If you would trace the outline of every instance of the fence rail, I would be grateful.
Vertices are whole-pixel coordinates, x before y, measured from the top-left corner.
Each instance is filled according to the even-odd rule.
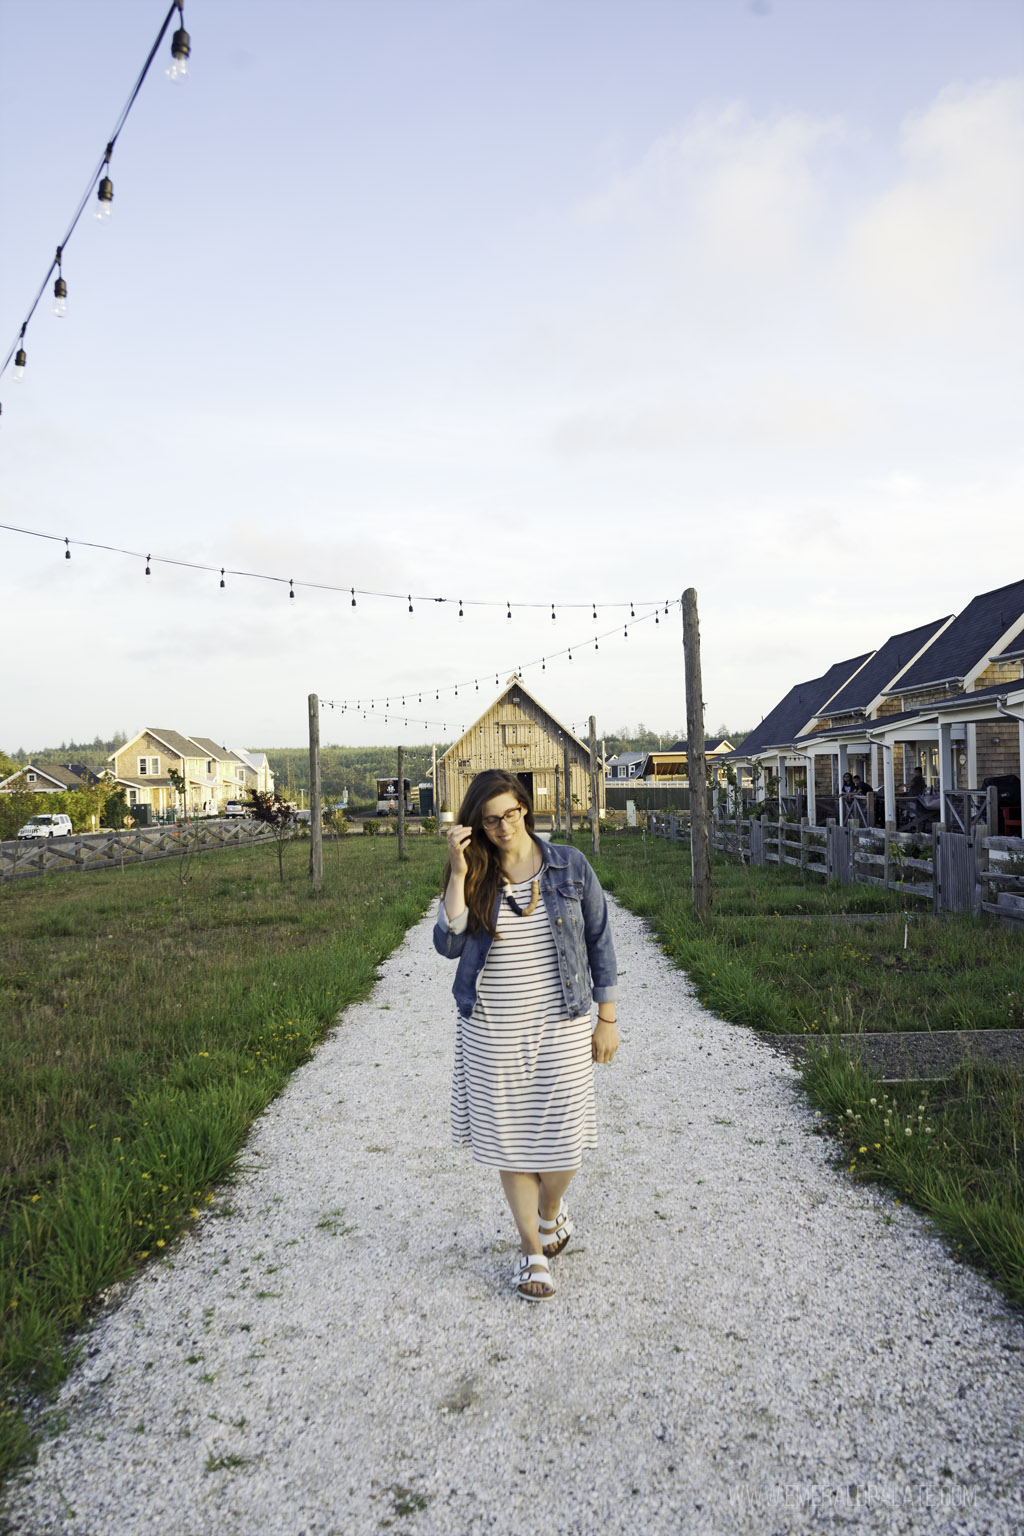
[[[0,842],[0,880],[10,880],[65,870],[92,870],[122,867],[126,864],[177,856],[187,851],[200,852],[222,848],[245,846],[273,841],[274,831],[264,824],[247,820],[215,821],[137,829],[121,832],[104,832],[44,840]]]
[[[850,822],[811,826],[805,816],[800,822],[727,815],[718,810],[712,818],[711,843],[718,852],[756,865],[783,864],[842,884],[861,883],[896,893],[908,901],[929,901],[934,912],[984,912],[1024,926],[1024,839],[986,834],[984,822],[974,821],[969,831],[944,829],[936,824],[928,835],[898,831],[893,824],[877,829]],[[688,817],[651,813],[649,831],[677,842],[689,842]]]

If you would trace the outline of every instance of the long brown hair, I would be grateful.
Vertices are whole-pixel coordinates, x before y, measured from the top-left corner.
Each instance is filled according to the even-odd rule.
[[[457,816],[458,824],[472,827],[473,835],[465,850],[468,869],[465,885],[465,897],[468,914],[467,927],[471,934],[483,929],[494,938],[496,932],[494,913],[503,878],[498,850],[486,835],[482,825],[483,807],[487,802],[504,793],[511,793],[523,807],[525,825],[530,836],[535,842],[533,803],[528,791],[517,777],[503,770],[491,769],[477,774],[471,781]],[[451,873],[450,859],[445,866],[442,889],[446,889]]]

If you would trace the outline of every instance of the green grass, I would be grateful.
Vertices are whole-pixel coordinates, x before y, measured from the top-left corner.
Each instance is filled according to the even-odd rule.
[[[791,868],[745,868],[716,857],[713,861],[713,917],[705,926],[693,918],[690,895],[690,850],[663,840],[604,836],[598,868],[603,884],[630,908],[648,919],[667,952],[689,972],[703,1002],[721,1017],[773,1033],[826,1034],[837,1029],[873,1031],[1004,1028],[1023,1021],[1021,938],[969,917],[937,918],[914,911],[906,915],[898,897],[866,886],[839,887]]]
[[[68,1331],[82,1320],[100,1292],[173,1244],[232,1169],[249,1127],[322,1037],[341,1007],[368,994],[381,964],[436,892],[444,855],[433,840],[410,838],[403,865],[393,841],[353,839],[325,850],[324,894],[313,900],[307,879],[308,841],[286,845],[282,885],[273,845],[108,871],[44,876],[0,888],[0,1474],[32,1448],[33,1431],[25,1413],[26,1399],[58,1384],[68,1366]]]
[[[1021,936],[968,917],[905,916],[898,899],[870,886],[838,888],[788,868],[745,869],[722,859],[713,859],[713,915],[703,924],[691,912],[689,849],[660,840],[604,836],[596,866],[605,887],[650,923],[666,954],[688,972],[703,1005],[727,1020],[770,1032],[803,1034],[812,1042],[803,1082],[838,1144],[843,1164],[853,1176],[881,1183],[925,1213],[951,1241],[955,1252],[989,1274],[1012,1301],[1024,1306],[1024,1199],[1020,1161],[1024,1136],[1024,1077],[1018,1070],[961,1065],[939,1084],[886,1087],[851,1062],[834,1037],[847,1032],[1024,1027],[1024,946]]]

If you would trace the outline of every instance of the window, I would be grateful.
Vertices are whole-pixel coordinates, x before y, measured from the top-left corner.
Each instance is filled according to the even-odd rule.
[[[140,757],[138,763],[139,776],[145,776],[148,771],[148,759],[144,757]]]
[[[141,756],[138,760],[139,766],[138,770],[139,776],[159,776],[160,768],[160,759],[156,757],[149,758]]]
[[[35,773],[29,772],[26,776],[27,782],[31,783],[35,783],[37,777]]]

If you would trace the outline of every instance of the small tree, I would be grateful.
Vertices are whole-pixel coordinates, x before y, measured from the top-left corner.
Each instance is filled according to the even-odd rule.
[[[252,788],[248,792],[248,809],[252,818],[268,826],[273,830],[277,847],[280,880],[283,884],[283,843],[292,834],[293,816],[291,805],[278,790],[271,794]]]
[[[187,805],[186,801],[187,787],[187,782],[178,770],[173,768],[168,771],[168,778],[180,801],[183,816],[187,819]]]

